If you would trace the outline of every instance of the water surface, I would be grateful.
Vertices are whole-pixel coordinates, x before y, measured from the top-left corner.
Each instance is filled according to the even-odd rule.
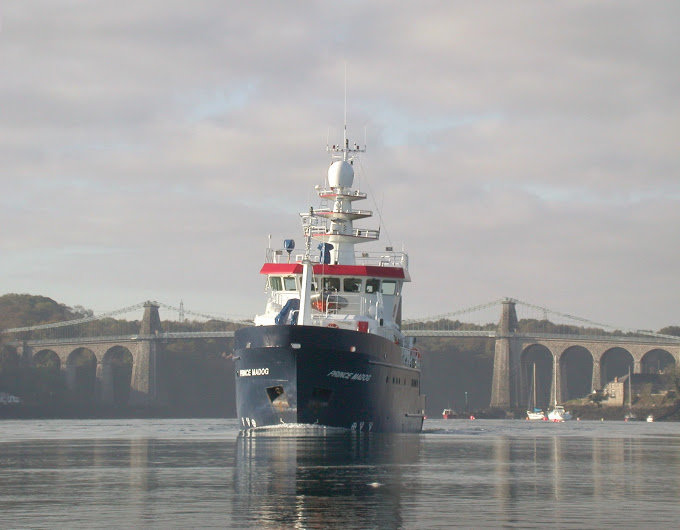
[[[569,422],[561,424],[515,420],[426,420],[423,434],[329,433],[290,431],[274,435],[239,436],[236,420],[207,420],[166,420],[4,421],[0,423],[0,509],[3,527],[139,527],[336,528],[559,527],[563,528],[622,527],[675,527],[680,516],[680,423]]]

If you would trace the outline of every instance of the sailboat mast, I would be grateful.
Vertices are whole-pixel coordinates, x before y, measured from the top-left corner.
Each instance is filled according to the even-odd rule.
[[[557,359],[554,355],[553,363],[554,367],[553,384],[553,396],[554,400],[553,401],[555,409],[557,405]]]

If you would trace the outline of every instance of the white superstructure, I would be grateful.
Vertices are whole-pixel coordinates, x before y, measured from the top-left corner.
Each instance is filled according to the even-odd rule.
[[[268,248],[265,263],[260,272],[267,276],[267,304],[265,313],[255,318],[255,325],[289,324],[333,327],[376,334],[400,344],[405,350],[407,364],[414,365],[419,362],[411,340],[406,340],[400,330],[402,289],[405,282],[410,281],[407,254],[386,246],[383,250],[356,251],[355,244],[379,241],[380,230],[355,227],[353,222],[370,218],[373,211],[354,208],[355,203],[367,198],[366,194],[354,188],[354,172],[353,159],[366,150],[345,140],[342,145],[327,146],[332,158],[325,183],[315,188],[321,202],[320,206],[301,214],[304,236],[304,248],[296,253],[294,240],[285,240],[282,249]]]

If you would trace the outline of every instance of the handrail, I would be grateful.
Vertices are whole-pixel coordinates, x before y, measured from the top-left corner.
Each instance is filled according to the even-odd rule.
[[[371,265],[378,266],[400,267],[408,270],[408,253],[401,251],[383,250],[381,251],[358,251],[354,252],[355,263],[358,265],[369,266]],[[287,252],[283,249],[279,249],[267,248],[265,255],[265,262],[280,264],[289,262],[289,257]],[[304,253],[295,253],[290,256],[290,263],[301,264],[304,258]],[[309,260],[314,264],[319,264],[319,254],[312,254]]]

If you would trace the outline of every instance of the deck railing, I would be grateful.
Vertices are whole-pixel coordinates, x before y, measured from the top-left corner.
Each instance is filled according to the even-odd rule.
[[[408,254],[404,252],[391,250],[391,246],[382,251],[354,252],[355,264],[366,266],[375,266],[398,267],[408,269]],[[305,255],[301,252],[294,252],[289,256],[286,250],[267,248],[265,258],[266,263],[302,263]],[[320,264],[320,254],[315,252],[310,257],[310,261],[314,264]]]

